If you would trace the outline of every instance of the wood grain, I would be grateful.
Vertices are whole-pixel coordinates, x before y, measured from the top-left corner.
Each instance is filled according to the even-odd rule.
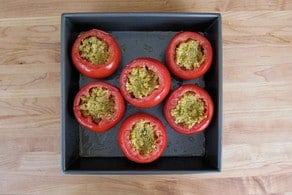
[[[94,194],[98,192],[104,194],[136,194],[140,192],[144,194],[214,194],[219,192],[223,194],[265,194],[272,193],[279,194],[292,193],[292,69],[292,2],[283,0],[233,1],[201,1],[179,0],[113,1],[35,1],[37,0],[9,1],[0,0],[0,151],[0,194]],[[157,175],[117,176],[113,175],[79,176],[63,175],[60,170],[60,116],[59,112],[60,86],[60,14],[66,12],[97,12],[99,11],[127,11],[195,12],[222,12],[223,22],[224,95],[223,147],[223,170],[221,174],[191,175]]]

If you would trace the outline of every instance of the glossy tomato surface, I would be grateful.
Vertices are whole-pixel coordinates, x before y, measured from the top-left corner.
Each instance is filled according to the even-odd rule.
[[[179,78],[188,80],[193,79],[200,77],[208,71],[212,63],[213,55],[212,47],[210,43],[207,38],[206,38],[202,35],[198,33],[194,32],[185,31],[177,34],[172,38],[167,47],[166,54],[166,61],[169,68],[172,73]],[[193,40],[198,41],[202,49],[205,59],[198,68],[195,68],[191,70],[187,70],[182,68],[177,64],[176,65],[175,59],[176,49],[180,43],[188,41],[189,40]]]
[[[137,58],[126,65],[126,66],[122,71],[120,75],[119,82],[121,92],[123,96],[128,102],[134,106],[142,108],[147,108],[155,106],[162,102],[169,92],[171,85],[171,77],[169,72],[165,66],[164,64],[157,60],[152,58]],[[152,70],[156,75],[157,73],[158,77],[159,87],[152,92],[152,93],[147,96],[140,99],[136,98],[126,90],[126,85],[128,78],[128,76],[131,72],[134,67],[147,67],[147,69]]]
[[[118,135],[118,142],[121,149],[124,155],[129,159],[137,163],[149,163],[154,161],[160,157],[166,148],[167,144],[167,133],[165,128],[161,121],[157,118],[151,115],[143,113],[138,113],[130,116],[124,121],[119,130]],[[142,154],[137,150],[134,149],[131,143],[130,138],[130,134],[133,127],[137,122],[142,121],[140,120],[144,120],[154,126],[155,130],[156,140],[156,146],[154,151],[148,154]]]
[[[91,78],[104,78],[109,76],[114,73],[117,69],[121,60],[121,51],[119,46],[115,39],[108,33],[100,30],[94,29],[87,31],[80,34],[75,41],[73,45],[71,55],[73,63],[79,72],[84,75]],[[103,41],[107,44],[109,52],[109,57],[107,62],[103,64],[99,64],[95,65],[90,62],[89,61],[82,58],[80,54],[79,47],[83,40],[90,37],[95,37]]]
[[[212,119],[214,111],[214,105],[212,100],[210,96],[207,91],[200,87],[196,85],[192,84],[186,84],[181,86],[174,90],[168,98],[164,106],[164,115],[166,120],[171,127],[178,132],[184,134],[192,134],[200,132],[206,129],[210,123]],[[198,97],[204,101],[205,107],[205,118],[201,121],[193,126],[192,128],[188,128],[184,126],[181,124],[177,124],[175,123],[175,119],[171,114],[171,110],[175,108],[177,106],[178,102],[186,92],[191,92],[195,93]]]
[[[122,118],[124,114],[125,110],[125,103],[123,98],[121,94],[118,89],[110,84],[103,82],[91,82],[81,88],[75,97],[74,102],[73,108],[74,114],[78,122],[84,127],[95,132],[103,132],[108,130],[117,124]],[[90,95],[90,90],[97,87],[101,87],[105,89],[109,90],[109,97],[113,98],[115,105],[114,112],[110,119],[105,118],[101,118],[101,120],[97,123],[89,116],[85,117],[82,113],[80,109],[80,107],[81,97]]]

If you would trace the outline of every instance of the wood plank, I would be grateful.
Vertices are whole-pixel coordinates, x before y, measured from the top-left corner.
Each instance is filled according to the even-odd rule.
[[[58,97],[54,97],[50,96],[52,97],[47,97],[39,98],[35,97],[31,98],[11,98],[3,99],[5,98],[0,99],[0,107],[2,108],[0,111],[0,117],[2,116],[15,115],[13,116],[30,115],[59,115],[59,110],[60,104],[59,102],[60,98]]]
[[[35,0],[25,1],[19,0],[11,1],[1,0],[0,5],[2,5],[2,12],[0,12],[0,18],[28,17],[51,16],[59,15],[64,12],[139,12],[143,11],[158,12],[178,12],[182,11],[212,12],[235,11],[263,11],[270,10],[275,11],[288,10],[292,10],[292,5],[291,1],[277,0],[271,1],[259,0],[257,1],[249,0],[244,1],[236,0],[207,1],[209,2],[203,1],[181,0],[180,1],[174,0],[156,0],[136,1],[132,0],[124,1],[115,0],[111,1],[107,1],[103,0],[99,1],[84,1],[80,6],[80,2],[76,0],[71,1],[65,0],[41,1]]]
[[[7,183],[4,186],[4,190],[11,189],[10,193],[18,193],[21,191],[27,193],[55,193],[59,194],[68,193],[78,194],[83,193],[93,193],[97,191],[103,194],[122,193],[136,194],[138,191],[147,194],[151,193],[160,194],[170,193],[171,194],[195,194],[211,194],[216,193],[224,186],[226,194],[255,194],[278,193],[291,192],[292,190],[290,182],[292,178],[292,174],[288,173],[279,175],[248,177],[241,177],[221,178],[220,180],[211,178],[203,180],[192,175],[164,176],[154,176],[150,177],[138,175],[134,177],[130,176],[121,176],[117,177],[111,176],[82,176],[77,179],[73,176],[66,176],[66,183],[61,175],[48,176],[39,174],[38,176],[30,175],[30,177],[26,177],[21,174],[10,173],[1,178],[0,181],[4,179],[13,181],[19,185],[14,185],[11,183]],[[35,185],[26,185],[24,180]],[[109,188],[109,183],[111,184]]]
[[[35,31],[34,28],[24,27],[19,26],[13,27],[0,27],[0,34],[6,39],[0,39],[1,47],[1,52],[3,56],[6,56],[4,52],[8,52],[8,57],[12,49],[17,49],[16,51],[22,52],[25,51],[31,52],[31,54],[28,54],[30,57],[39,55],[40,53],[35,50],[40,49],[43,53],[47,53],[47,50],[51,49],[56,56],[59,52],[60,40],[60,36],[58,27],[49,25],[39,27],[35,25],[35,28],[43,28],[48,30],[44,32],[40,31]],[[23,32],[20,35],[19,32]]]
[[[1,118],[0,125],[2,126],[1,131],[3,130],[5,132],[6,130],[13,129],[23,130],[33,128],[45,129],[49,128],[56,129],[54,132],[58,131],[59,129],[58,124],[60,121],[59,115],[24,115],[18,116],[8,115],[6,116],[2,116]]]

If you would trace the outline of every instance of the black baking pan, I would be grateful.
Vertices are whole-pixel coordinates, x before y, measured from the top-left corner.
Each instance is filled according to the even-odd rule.
[[[222,132],[222,51],[221,18],[220,14],[214,13],[64,13],[61,18],[61,115],[62,169],[63,173],[86,174],[158,174],[219,172],[221,168]],[[105,133],[94,133],[80,126],[74,116],[73,109],[73,100],[80,87],[91,81],[105,81],[118,87],[118,78],[123,67],[132,60],[139,57],[150,57],[160,60],[165,64],[165,53],[167,44],[174,35],[182,31],[191,31],[203,33],[211,43],[214,55],[211,68],[204,76],[194,80],[185,81],[172,77],[172,89],[186,83],[194,83],[206,89],[213,99],[215,112],[211,124],[204,132],[192,135],[182,135],[173,130],[164,119],[162,112],[164,102],[152,108],[144,109],[137,108],[127,104],[125,116],[120,123]],[[159,118],[167,128],[168,138],[168,145],[164,153],[157,161],[147,164],[139,164],[129,161],[122,153],[118,146],[117,139],[117,133],[122,121],[128,116],[138,112],[149,113]],[[122,50],[122,59],[119,69],[110,77],[103,79],[90,79],[80,74],[72,64],[71,55],[71,49],[74,41],[81,32],[89,30],[94,28],[109,32],[116,39]]]

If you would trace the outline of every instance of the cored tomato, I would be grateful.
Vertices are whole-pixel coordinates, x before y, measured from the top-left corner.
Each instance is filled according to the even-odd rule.
[[[124,121],[119,130],[118,135],[118,142],[121,149],[124,155],[129,159],[135,162],[140,163],[148,163],[152,162],[160,157],[166,148],[167,144],[167,135],[165,127],[159,119],[151,115],[143,113],[139,113],[130,116]]]
[[[108,130],[118,123],[122,118],[124,114],[125,110],[125,105],[124,100],[118,89],[110,84],[103,82],[92,82],[82,87],[75,97],[74,101],[73,110],[76,118],[79,123],[86,128],[95,132],[103,132]]]
[[[212,63],[213,54],[212,47],[210,43],[207,38],[198,33],[185,31],[187,32],[182,32],[175,35],[171,40],[167,47],[166,56],[167,65],[172,73],[176,76],[182,79],[187,79],[185,80],[194,79],[200,77],[208,71]]]
[[[168,98],[165,104],[164,109],[164,115],[166,120],[171,127],[178,132],[184,134],[191,134],[200,132],[207,128],[211,121],[213,115],[214,109],[214,105],[212,100],[210,96],[207,91],[200,87],[196,85],[192,84],[186,84],[181,86],[174,90]]]
[[[171,78],[169,73],[166,67],[159,61],[155,59],[149,58],[139,58],[130,62],[122,71],[119,79],[119,83],[121,92],[126,100],[131,104],[137,107],[143,108],[147,108],[152,107],[162,102],[169,92],[171,85]]]
[[[88,31],[81,33],[75,41],[73,45],[71,55],[73,63],[79,72],[84,75],[91,78],[104,78],[109,76],[115,72],[118,67],[121,60],[121,51],[119,46],[115,39],[108,33],[97,29],[93,29]]]

